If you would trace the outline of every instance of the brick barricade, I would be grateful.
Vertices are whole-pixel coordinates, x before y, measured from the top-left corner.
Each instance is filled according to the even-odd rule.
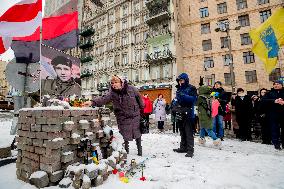
[[[54,185],[53,181],[59,182],[63,177],[66,167],[75,163],[81,160],[78,155],[78,150],[80,139],[87,137],[92,141],[90,142],[98,144],[103,148],[109,143],[110,139],[104,135],[102,130],[103,126],[110,124],[108,121],[110,116],[110,109],[98,108],[66,109],[62,110],[58,109],[53,109],[50,107],[45,108],[23,109],[19,111],[17,144],[18,148],[18,157],[16,162],[17,172],[17,178],[26,182],[30,182],[30,178],[31,174],[37,171],[45,171],[50,177],[49,185]],[[102,154],[106,158],[110,156],[109,150],[106,150],[108,154]],[[104,175],[99,175],[102,177],[107,177]]]

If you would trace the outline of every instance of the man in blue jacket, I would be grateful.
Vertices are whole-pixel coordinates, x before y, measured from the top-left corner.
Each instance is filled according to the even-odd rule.
[[[174,152],[182,153],[186,153],[185,157],[193,157],[194,151],[194,139],[193,135],[194,117],[195,117],[194,112],[194,106],[197,99],[197,92],[196,88],[192,85],[189,84],[189,78],[187,74],[185,73],[181,73],[176,80],[178,84],[176,87],[177,87],[176,98],[179,104],[176,108],[176,116],[177,124],[180,129],[181,142],[180,143],[180,148],[174,149]]]

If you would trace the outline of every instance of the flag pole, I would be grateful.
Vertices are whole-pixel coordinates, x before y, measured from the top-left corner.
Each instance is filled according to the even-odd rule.
[[[41,79],[41,73],[42,75],[41,71],[42,57],[41,53],[42,55],[42,22],[40,25],[40,59],[39,68],[40,72],[39,77],[39,85],[40,99],[40,103],[42,103],[42,95],[41,84],[42,86]]]

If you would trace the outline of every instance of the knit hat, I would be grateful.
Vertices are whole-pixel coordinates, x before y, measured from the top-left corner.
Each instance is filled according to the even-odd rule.
[[[216,81],[214,84],[214,85],[217,84],[222,85],[221,81]]]
[[[281,84],[283,87],[283,81],[281,80],[276,80],[273,82],[273,86],[275,83]]]

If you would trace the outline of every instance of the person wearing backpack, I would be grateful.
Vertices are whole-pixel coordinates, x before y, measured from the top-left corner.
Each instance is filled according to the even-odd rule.
[[[211,90],[208,86],[202,86],[198,88],[198,93],[199,95],[197,101],[198,110],[200,127],[200,134],[199,143],[201,144],[205,144],[206,140],[205,139],[205,134],[207,133],[209,137],[211,137],[215,146],[219,146],[221,144],[221,140],[216,136],[212,129],[213,128],[212,123],[212,101],[210,96]]]

